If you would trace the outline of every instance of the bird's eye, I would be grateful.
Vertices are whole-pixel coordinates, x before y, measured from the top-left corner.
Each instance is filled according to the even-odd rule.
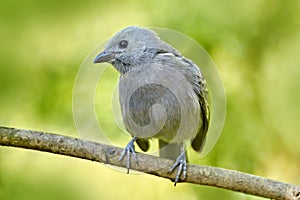
[[[127,48],[128,44],[128,41],[126,40],[121,40],[119,43],[119,48],[123,49]]]

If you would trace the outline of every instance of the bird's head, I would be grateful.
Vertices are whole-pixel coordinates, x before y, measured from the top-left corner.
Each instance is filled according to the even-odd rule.
[[[144,64],[152,60],[153,56],[158,52],[177,52],[175,49],[160,39],[155,32],[148,29],[142,28],[135,26],[130,26],[116,33],[107,43],[104,49],[104,51],[97,55],[93,63],[100,63],[107,62],[112,64],[121,74],[125,74],[127,72],[132,68],[141,64]]]

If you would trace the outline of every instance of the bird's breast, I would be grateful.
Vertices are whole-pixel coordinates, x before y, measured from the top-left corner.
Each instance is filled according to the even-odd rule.
[[[197,97],[193,90],[193,87],[179,71],[167,65],[153,63],[151,64],[138,66],[124,75],[120,76],[119,87],[119,93],[124,125],[131,135],[143,138],[158,138],[168,142],[180,142],[184,140],[194,138],[198,130],[200,119],[200,112],[201,112]]]

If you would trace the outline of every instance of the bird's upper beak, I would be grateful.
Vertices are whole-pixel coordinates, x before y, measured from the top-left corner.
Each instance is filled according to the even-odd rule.
[[[94,63],[98,63],[109,62],[114,59],[114,53],[112,52],[108,52],[104,51],[102,52],[96,56],[95,60],[94,58]]]

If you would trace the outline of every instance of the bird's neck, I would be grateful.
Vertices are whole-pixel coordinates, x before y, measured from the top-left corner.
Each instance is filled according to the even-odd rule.
[[[123,62],[119,60],[114,60],[116,61],[112,62],[112,65],[118,70],[121,75],[123,75],[127,73],[132,67],[131,65]]]
[[[140,52],[135,52],[135,54],[133,55],[127,55],[123,57],[121,57],[112,62],[113,66],[119,71],[121,75],[123,75],[130,71],[132,69],[138,66],[142,65],[146,65],[155,62],[160,62],[164,61],[164,57],[176,56],[180,56],[180,55],[173,52],[169,52],[165,50],[152,48],[150,48]],[[158,59],[155,58],[158,57]]]
[[[154,53],[145,51],[141,52],[137,52],[133,55],[129,55],[116,59],[112,62],[112,64],[120,73],[122,75],[127,73],[132,69],[138,66],[145,65],[149,64],[149,63],[153,62]]]

